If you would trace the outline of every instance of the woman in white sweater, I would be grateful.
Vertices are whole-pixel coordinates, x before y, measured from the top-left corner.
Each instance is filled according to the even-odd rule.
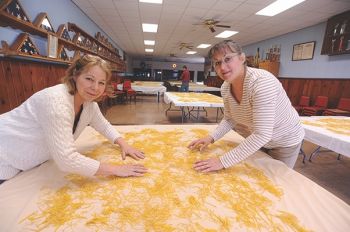
[[[57,165],[62,171],[80,174],[86,176],[102,175],[106,176],[110,175],[123,177],[132,176],[141,176],[148,170],[142,165],[113,165],[97,161],[81,154],[76,150],[74,142],[86,126],[91,126],[111,141],[121,147],[123,160],[127,154],[136,160],[145,158],[143,153],[127,144],[121,136],[103,116],[95,100],[99,99],[105,91],[105,87],[111,77],[111,72],[107,62],[97,56],[85,55],[70,65],[61,84],[41,90],[33,95],[18,107],[0,116],[0,182],[11,178],[21,171],[26,171],[50,159],[54,160]]]
[[[301,125],[298,114],[293,107],[281,84],[276,77],[267,71],[259,69],[251,68],[246,66],[245,55],[238,44],[230,40],[225,40],[213,46],[209,52],[209,56],[212,60],[213,65],[217,74],[224,82],[221,88],[221,92],[224,103],[224,117],[216,129],[206,137],[192,141],[188,147],[192,149],[198,147],[202,149],[224,136],[228,132],[233,128],[246,139],[237,146],[222,156],[196,162],[194,165],[195,170],[202,172],[210,172],[230,167],[240,162],[260,149],[262,149],[272,157],[285,163],[288,167],[293,168],[297,158],[304,135],[304,131]]]

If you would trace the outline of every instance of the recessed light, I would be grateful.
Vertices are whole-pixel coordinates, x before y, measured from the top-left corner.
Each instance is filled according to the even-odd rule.
[[[146,52],[153,52],[155,50],[153,49],[146,48],[145,51]]]
[[[162,0],[139,0],[139,2],[147,3],[162,4]]]
[[[142,23],[142,26],[143,32],[157,32],[158,24],[154,24]]]
[[[227,38],[232,36],[233,35],[239,33],[236,31],[232,31],[226,30],[221,33],[215,36],[215,37],[220,38]]]
[[[256,15],[273,16],[278,14],[300,3],[306,0],[278,0],[274,2],[256,13]]]
[[[200,45],[196,47],[198,48],[207,48],[211,46],[211,44],[200,44]]]
[[[144,40],[144,44],[147,45],[155,45],[155,41],[153,40]]]
[[[196,54],[198,52],[194,51],[190,51],[186,52],[186,54]]]

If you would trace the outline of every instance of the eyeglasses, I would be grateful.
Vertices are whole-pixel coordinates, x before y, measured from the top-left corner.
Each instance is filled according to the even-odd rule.
[[[229,53],[231,54],[227,54],[219,61],[213,61],[213,64],[214,68],[220,67],[223,62],[226,64],[228,64],[234,60],[232,59],[240,54],[237,53]]]

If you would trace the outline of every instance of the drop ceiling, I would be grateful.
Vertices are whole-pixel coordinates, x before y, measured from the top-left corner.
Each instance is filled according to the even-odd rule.
[[[218,20],[222,24],[231,26],[230,30],[240,32],[229,38],[238,42],[243,46],[327,21],[330,17],[350,9],[350,0],[307,0],[292,8],[273,17],[256,15],[254,14],[275,0],[164,0],[162,5],[157,4],[141,3],[137,0],[71,0],[90,18],[124,51],[132,57],[165,58],[169,57],[190,58],[206,57],[209,48],[203,49],[196,48],[200,43],[215,44],[223,39],[213,37],[227,28],[214,27],[216,31],[212,33],[209,28],[203,25],[194,25],[202,22],[206,19]],[[142,23],[153,23],[158,25],[158,33],[142,33]],[[155,40],[155,46],[144,45],[144,40]],[[180,49],[181,42],[192,45],[193,49],[184,48]],[[154,52],[149,54],[145,52],[145,48],[154,48]],[[194,50],[198,52],[192,56],[185,53],[190,50]]]

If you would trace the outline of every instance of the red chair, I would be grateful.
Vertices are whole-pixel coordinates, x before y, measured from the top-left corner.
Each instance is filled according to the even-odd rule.
[[[333,109],[326,109],[323,114],[323,115],[328,116],[350,116],[350,98],[341,98],[339,101],[337,108]]]
[[[316,99],[314,106],[304,107],[303,110],[302,115],[309,116],[311,116],[322,115],[323,111],[327,108],[328,102],[328,97],[326,96],[317,96]]]
[[[301,96],[300,101],[299,99],[299,104],[295,106],[292,106],[295,108],[299,115],[302,115],[302,112],[304,107],[308,107],[310,104],[310,97],[308,96]]]
[[[131,80],[125,79],[123,83],[123,90],[126,94],[126,97],[129,97],[131,102],[132,97],[134,97],[134,101],[136,102],[136,97],[137,93],[136,91],[132,89],[131,82]]]

